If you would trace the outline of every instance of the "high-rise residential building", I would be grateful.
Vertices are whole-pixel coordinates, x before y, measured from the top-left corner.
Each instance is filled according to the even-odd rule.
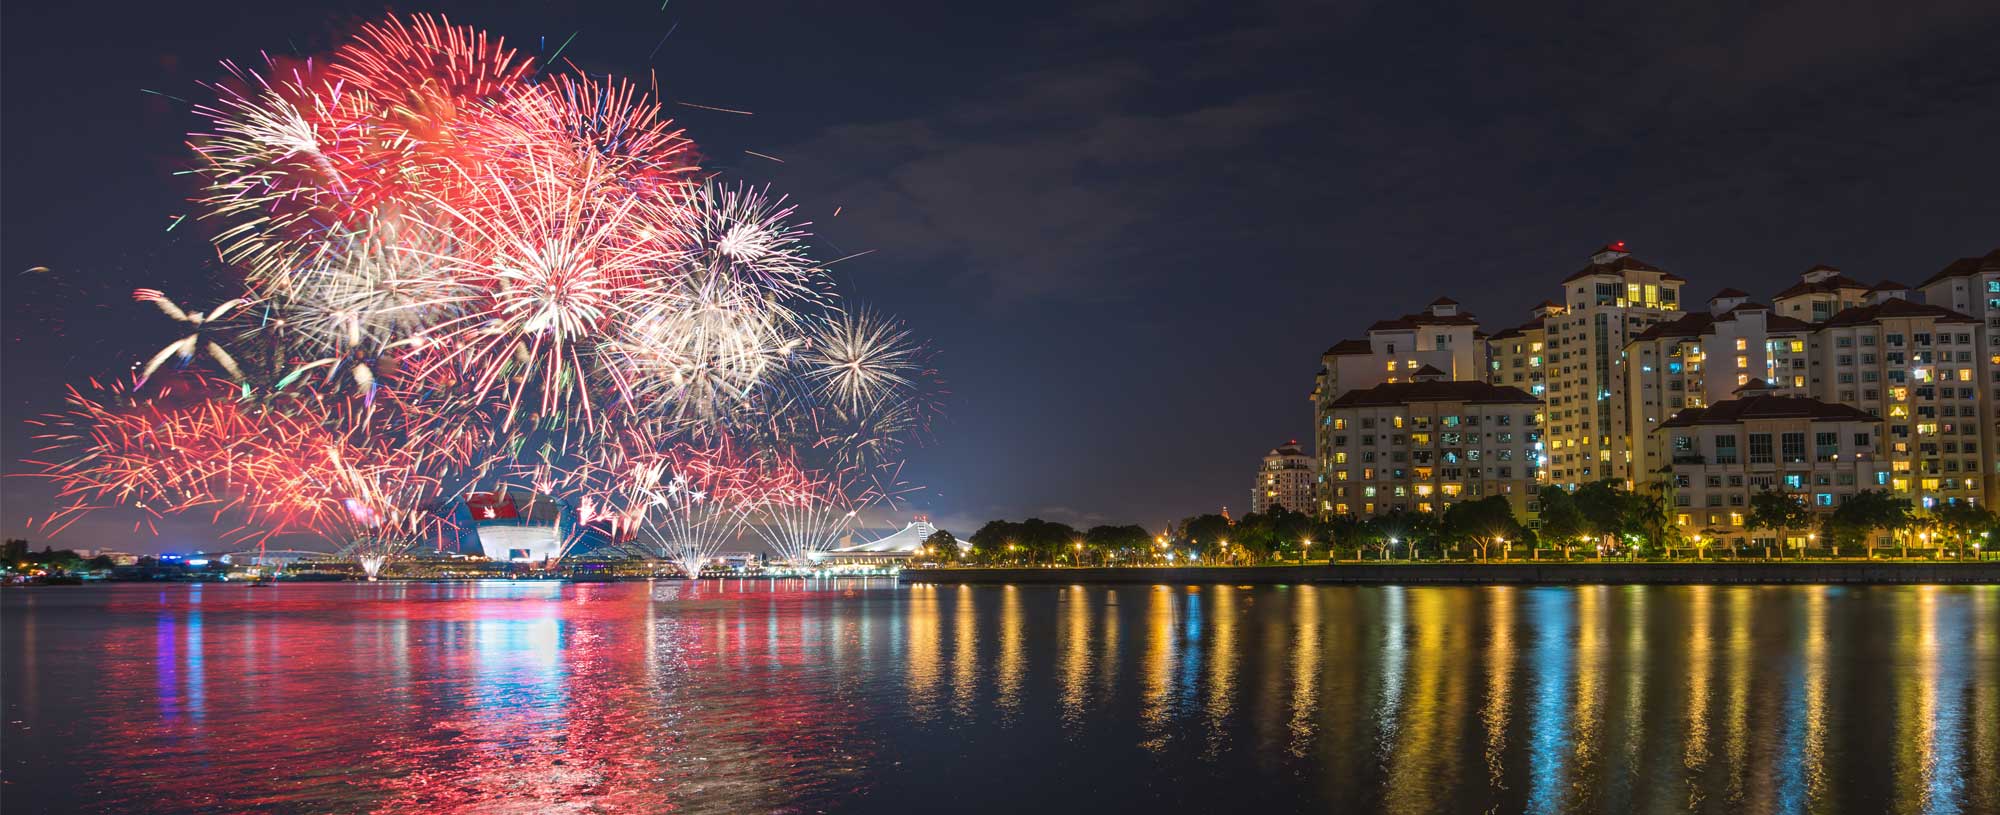
[[[1839,269],[1825,265],[1816,265],[1801,275],[1800,282],[1781,291],[1772,298],[1776,314],[1807,322],[1822,322],[1844,309],[1862,305],[1870,286],[1845,276]]]
[[[1663,437],[1654,431],[1687,408],[1701,408],[1727,399],[1752,380],[1765,383],[1773,395],[1808,396],[1808,342],[1814,326],[1773,312],[1767,307],[1750,301],[1748,293],[1726,288],[1708,301],[1707,308],[1652,326],[1635,334],[1625,349],[1624,365],[1627,427],[1632,428],[1632,479],[1636,484],[1655,481],[1667,473],[1668,454]]]
[[[1551,301],[1544,301],[1534,309],[1533,319],[1522,325],[1503,330],[1489,337],[1487,342],[1490,372],[1489,381],[1494,384],[1515,387],[1541,398],[1545,391],[1545,377],[1544,372],[1547,318],[1563,313],[1563,307]]]
[[[1993,420],[1990,387],[1977,381],[1983,349],[1978,345],[1979,320],[1944,306],[1912,302],[1903,288],[1878,286],[1869,304],[1840,312],[1817,326],[1812,341],[1817,364],[1813,366],[1814,398],[1855,407],[1885,420],[1881,458],[1888,462],[1888,487],[1925,509],[1942,502],[1986,499],[1984,471],[1992,457],[1987,444]]]
[[[1953,354],[1953,365],[1963,365],[1969,356],[1982,407],[1982,466],[1986,500],[1990,506],[2000,506],[2000,248],[1980,257],[1959,258],[1918,285],[1925,303],[1950,309],[1975,319],[1972,348],[1958,342]],[[1954,340],[1960,339],[1954,329]]]
[[[1428,305],[1424,311],[1370,324],[1363,339],[1344,340],[1325,350],[1311,396],[1315,409],[1314,455],[1320,467],[1316,484],[1318,504],[1329,504],[1325,476],[1332,469],[1328,406],[1346,392],[1380,384],[1407,383],[1418,370],[1427,367],[1443,372],[1448,379],[1476,379],[1485,376],[1487,346],[1475,315],[1461,312],[1458,302],[1442,296]]]
[[[1654,431],[1669,451],[1675,521],[1683,536],[1700,535],[1715,545],[1804,545],[1802,540],[1779,541],[1777,531],[1753,528],[1749,523],[1751,497],[1764,489],[1795,495],[1816,513],[1827,513],[1857,491],[1884,488],[1890,473],[1880,457],[1882,420],[1858,409],[1806,397],[1777,395],[1755,379],[1730,398],[1683,410]],[[1800,539],[1813,532],[1795,529],[1786,536]]]
[[[1446,372],[1426,365],[1410,375],[1409,380],[1348,391],[1329,403],[1326,413],[1331,467],[1326,473],[1324,513],[1368,517],[1395,510],[1436,513],[1455,501],[1503,495],[1513,504],[1518,517],[1528,519],[1537,488],[1537,460],[1541,450],[1540,401],[1524,391],[1480,381],[1450,381]]]
[[[1302,450],[1295,439],[1270,450],[1264,457],[1253,486],[1251,506],[1253,512],[1266,512],[1276,505],[1294,511],[1311,513],[1316,509],[1313,500],[1314,469],[1313,459]]]
[[[1628,338],[1658,323],[1680,317],[1682,278],[1635,258],[1620,241],[1599,249],[1588,265],[1562,281],[1564,313],[1546,319],[1547,343],[1545,365],[1549,464],[1545,475],[1553,483],[1572,486],[1610,478],[1632,484],[1632,448],[1629,412],[1625,408],[1624,354]]]

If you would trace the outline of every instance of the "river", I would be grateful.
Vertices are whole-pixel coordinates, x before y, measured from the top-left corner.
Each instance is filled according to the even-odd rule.
[[[2000,812],[2000,587],[1574,587],[896,586],[892,581],[715,581],[593,584],[539,582],[49,587],[0,591],[0,690],[4,697],[0,802],[7,812],[802,812],[939,811],[1011,813],[1229,811],[1468,812]]]

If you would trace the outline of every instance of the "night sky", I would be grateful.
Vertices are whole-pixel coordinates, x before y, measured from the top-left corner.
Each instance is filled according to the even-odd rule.
[[[1775,4],[1758,11],[1602,4],[1209,3],[1157,0],[1093,3],[634,3],[443,3],[392,10],[445,13],[544,57],[576,34],[562,55],[582,70],[644,78],[652,70],[669,100],[753,111],[749,117],[672,105],[712,169],[793,195],[824,259],[873,250],[836,268],[854,298],[897,314],[931,339],[952,392],[930,443],[912,455],[904,477],[929,489],[910,504],[962,535],[990,517],[1146,524],[1247,502],[1251,472],[1267,447],[1310,434],[1308,393],[1321,349],[1448,294],[1494,331],[1517,324],[1599,245],[1622,238],[1639,257],[1688,278],[1696,299],[1729,285],[1767,297],[1817,262],[1864,280],[1919,282],[1949,261],[2000,245],[2000,6],[1990,2]],[[4,281],[4,459],[11,475],[31,445],[24,419],[60,408],[63,383],[119,373],[172,338],[172,325],[128,292],[149,285],[194,305],[235,293],[198,223],[164,231],[195,190],[183,137],[197,122],[173,96],[198,101],[224,58],[257,64],[260,51],[318,53],[389,8],[375,3],[12,3],[5,5],[1,277]],[[214,545],[219,531],[196,519],[164,524],[156,541],[109,519],[75,526],[54,544],[145,551]],[[46,484],[12,476],[2,483],[5,535],[45,539],[22,525],[51,506]]]

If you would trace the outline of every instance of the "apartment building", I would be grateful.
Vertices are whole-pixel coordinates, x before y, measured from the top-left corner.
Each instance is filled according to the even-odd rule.
[[[1313,497],[1314,474],[1313,459],[1303,451],[1295,439],[1270,450],[1264,457],[1253,484],[1251,502],[1252,512],[1265,512],[1276,506],[1299,512],[1312,512],[1315,508]]]
[[[1748,293],[1726,288],[1708,301],[1707,308],[1648,328],[1636,334],[1626,348],[1625,361],[1627,427],[1634,428],[1632,480],[1637,484],[1655,480],[1665,473],[1668,459],[1663,437],[1653,431],[1686,408],[1699,408],[1728,399],[1752,380],[1763,382],[1773,394],[1809,396],[1808,369],[1810,324],[1771,312],[1770,308],[1750,301]]]
[[[1348,391],[1327,404],[1329,450],[1322,512],[1334,515],[1370,516],[1398,509],[1417,512],[1437,512],[1455,501],[1499,495],[1507,497],[1519,518],[1530,519],[1542,453],[1541,400],[1519,389],[1478,381],[1450,381],[1445,371],[1427,365],[1412,374],[1410,380]]]
[[[1546,319],[1547,342],[1545,364],[1549,464],[1547,474],[1550,482],[1571,486],[1609,478],[1632,484],[1631,418],[1625,407],[1624,354],[1628,339],[1652,326],[1682,316],[1680,291],[1685,279],[1633,257],[1621,241],[1603,247],[1592,256],[1589,264],[1562,281],[1564,313]]]
[[[1918,285],[1924,303],[1946,308],[1974,319],[1971,348],[1959,342],[1953,353],[1952,365],[1964,365],[1969,356],[1983,411],[1981,445],[1985,500],[1991,505],[2000,506],[2000,248],[1981,256],[1957,259]],[[1959,339],[1954,329],[1954,340]]]
[[[1879,454],[1883,448],[1882,419],[1855,408],[1800,396],[1780,395],[1754,379],[1731,398],[1682,411],[1653,432],[1669,451],[1675,521],[1684,536],[1700,535],[1718,545],[1778,544],[1775,531],[1754,529],[1748,523],[1751,496],[1766,489],[1796,495],[1814,512],[1827,513],[1858,491],[1887,488],[1892,475]]]
[[[1985,463],[1993,458],[1985,445],[1992,432],[1990,389],[1978,381],[1981,357],[1978,320],[1943,306],[1911,302],[1907,290],[1887,289],[1871,293],[1872,304],[1844,310],[1817,326],[1813,336],[1814,399],[1852,406],[1885,421],[1882,455],[1890,471],[1888,487],[1926,509],[1941,502],[1986,499]]]
[[[1538,397],[1543,396],[1546,390],[1544,373],[1547,335],[1545,324],[1550,317],[1563,313],[1563,307],[1551,301],[1544,301],[1533,310],[1533,319],[1524,324],[1495,333],[1487,341],[1491,383],[1518,388]]]

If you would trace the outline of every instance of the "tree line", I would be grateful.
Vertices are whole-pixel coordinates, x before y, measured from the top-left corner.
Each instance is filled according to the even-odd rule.
[[[1670,490],[1663,485],[1631,491],[1613,482],[1597,482],[1570,489],[1549,485],[1537,492],[1539,528],[1523,525],[1505,496],[1455,502],[1437,513],[1396,510],[1372,517],[1338,516],[1322,519],[1281,507],[1233,518],[1213,513],[1185,517],[1156,532],[1137,525],[1100,525],[1083,529],[1043,519],[989,521],[963,541],[942,530],[926,543],[932,560],[983,565],[1125,565],[1145,563],[1248,564],[1331,559],[1504,559],[1535,550],[1571,557],[1580,554],[1652,558],[1709,554],[1747,532],[1765,531],[1780,540],[1807,538],[1812,549],[1874,554],[1880,536],[1890,534],[1902,548],[1964,549],[2000,538],[1994,511],[1968,503],[1948,504],[1920,512],[1909,501],[1880,490],[1862,491],[1827,512],[1815,513],[1804,495],[1767,490],[1751,496],[1745,517],[1748,527],[1723,530],[1680,524]]]

